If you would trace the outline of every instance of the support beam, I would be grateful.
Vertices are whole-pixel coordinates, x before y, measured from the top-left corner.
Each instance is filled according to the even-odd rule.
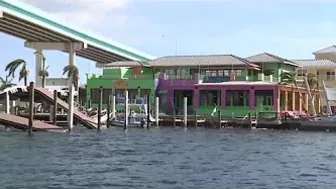
[[[40,75],[39,74],[42,68],[43,54],[42,50],[38,49],[37,49],[35,53],[35,62],[36,60],[35,65],[35,86],[38,87],[42,87],[42,80]]]
[[[24,44],[25,47],[35,49],[52,50],[69,51],[70,51],[69,43],[65,42],[34,42],[26,41]],[[87,48],[87,44],[86,43],[78,42],[73,42],[72,45],[73,50],[76,51]]]
[[[284,107],[284,111],[288,111],[288,101],[289,103],[288,98],[288,91],[284,91],[284,98],[285,96],[284,102],[285,100],[284,104],[285,106]]]
[[[73,124],[74,102],[74,92],[73,77],[70,75],[68,83],[69,92],[68,103],[68,123],[68,128],[70,132],[73,128]],[[74,49],[72,44],[70,42],[69,47],[69,64],[70,66],[75,65],[75,59],[76,53]]]
[[[3,12],[4,11],[0,10],[0,18],[3,18]]]

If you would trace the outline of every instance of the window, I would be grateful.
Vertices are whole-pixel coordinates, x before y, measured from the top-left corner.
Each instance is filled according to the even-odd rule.
[[[335,72],[327,72],[327,79],[328,81],[333,80],[335,80]]]
[[[218,106],[220,106],[221,97],[220,91],[216,90],[200,90],[200,105],[203,106],[214,106],[215,103]]]
[[[232,91],[228,90],[227,93],[226,106],[249,106],[249,92],[248,90],[236,91]]]
[[[112,89],[103,89],[103,103],[107,104],[109,99],[109,96],[112,95]]]
[[[307,74],[307,70],[298,70],[297,73],[298,76],[305,76]]]
[[[218,70],[218,76],[224,76],[224,70]]]
[[[236,76],[241,76],[242,75],[242,71],[240,70],[236,70]]]
[[[230,71],[228,70],[224,70],[224,76],[229,76],[230,75]]]
[[[91,91],[91,102],[94,103],[99,103],[99,90],[101,89],[97,88],[92,88]]]

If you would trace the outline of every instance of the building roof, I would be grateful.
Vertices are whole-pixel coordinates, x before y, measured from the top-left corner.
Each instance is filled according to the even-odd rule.
[[[321,54],[336,53],[336,45],[332,45],[332,46],[327,47],[314,52],[313,53],[314,55]]]
[[[135,67],[139,66],[150,67],[147,63],[138,61],[119,61],[115,62],[106,64],[96,64],[96,67],[100,68],[104,68],[119,67]]]
[[[299,66],[299,65],[287,59],[282,58],[278,56],[277,56],[266,52],[262,53],[248,57],[245,59],[253,63],[282,63],[295,66]]]
[[[336,69],[336,62],[329,60],[323,60],[307,59],[304,59],[300,60],[291,60],[294,62],[301,65],[303,69],[304,68],[327,68]]]
[[[178,56],[169,56],[156,59],[148,62],[149,65],[155,67],[165,67],[184,66],[243,66],[241,65],[248,66],[249,66],[257,68],[260,66],[251,63],[245,59],[231,54],[225,54],[221,55],[200,55]]]

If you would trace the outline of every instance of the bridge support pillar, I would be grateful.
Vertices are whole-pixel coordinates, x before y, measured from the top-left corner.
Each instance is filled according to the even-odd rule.
[[[40,49],[36,49],[35,56],[35,84],[36,87],[42,87],[42,79],[40,75],[39,74],[42,68],[43,54],[42,55],[43,51]]]
[[[0,10],[0,18],[3,18],[3,12],[4,11]]]
[[[74,91],[73,78],[71,74],[70,77],[68,79],[68,91],[69,89],[68,103],[69,107],[68,108],[68,128],[70,132],[73,128],[73,122],[74,104]],[[70,66],[75,65],[75,62],[76,52],[72,43],[70,43],[69,46],[69,64]]]

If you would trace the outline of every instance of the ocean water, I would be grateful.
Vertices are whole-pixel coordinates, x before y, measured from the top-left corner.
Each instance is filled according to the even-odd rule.
[[[166,189],[203,189],[243,188],[252,189],[315,188],[336,188],[336,133],[285,131],[250,130],[227,129],[219,130],[208,129],[157,128],[148,130],[136,129],[125,132],[121,130],[111,129],[99,132],[85,129],[75,130],[72,134],[52,133],[35,133],[33,137],[29,137],[26,133],[0,130],[0,188],[17,189],[28,188],[35,189],[39,188],[72,189],[102,189],[106,188],[121,189],[143,189],[147,188]]]

